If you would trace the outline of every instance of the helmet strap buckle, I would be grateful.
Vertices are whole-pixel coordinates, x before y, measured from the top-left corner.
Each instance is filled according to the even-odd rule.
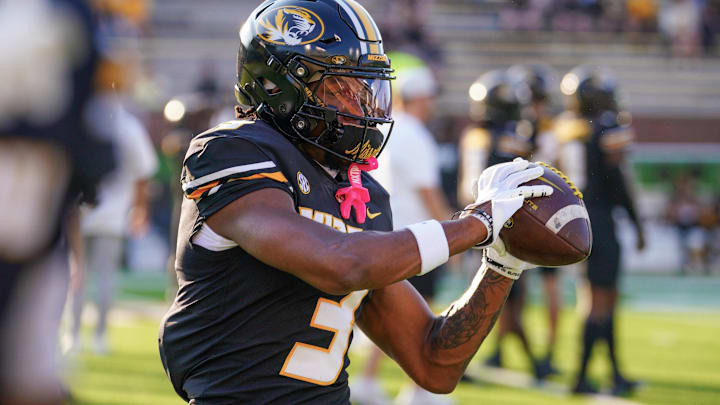
[[[288,70],[297,77],[302,78],[306,77],[310,71],[304,64],[297,60],[293,58],[288,64]]]
[[[291,123],[295,129],[302,133],[303,132],[308,128],[308,123],[305,119],[297,115],[292,116]]]

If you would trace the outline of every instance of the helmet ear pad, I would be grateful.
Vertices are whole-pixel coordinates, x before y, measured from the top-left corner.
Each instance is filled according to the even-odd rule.
[[[236,97],[238,102],[243,105],[257,106],[266,113],[276,118],[276,124],[280,125],[285,132],[292,133],[289,123],[292,117],[300,106],[305,102],[304,85],[300,80],[291,75],[281,63],[272,57],[268,58],[264,55],[256,51],[257,47],[252,47],[248,49],[241,49],[240,54],[244,54],[245,58],[239,66],[238,73],[238,85],[236,85]]]

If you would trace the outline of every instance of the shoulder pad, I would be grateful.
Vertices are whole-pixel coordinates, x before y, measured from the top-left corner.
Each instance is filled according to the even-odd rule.
[[[489,148],[491,138],[491,134],[486,129],[482,128],[473,128],[468,130],[465,134],[462,139],[461,145],[462,149],[467,150],[483,150]]]
[[[555,123],[555,135],[560,143],[565,143],[575,141],[584,141],[590,137],[592,133],[592,129],[589,123],[583,119],[575,117],[564,117],[560,116]]]
[[[250,142],[264,151],[272,154],[278,158],[284,154],[294,152],[299,153],[296,148],[288,139],[272,126],[261,120],[235,120],[225,122],[194,137],[190,144],[186,157],[201,150],[205,144],[214,139],[219,138],[241,139]]]
[[[246,120],[230,120],[232,121],[227,121],[216,126],[198,135],[198,137],[211,134],[216,132],[236,130],[246,125],[254,124],[256,121]]]

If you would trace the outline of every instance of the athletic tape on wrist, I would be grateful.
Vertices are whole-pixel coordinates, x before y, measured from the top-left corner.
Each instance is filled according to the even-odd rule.
[[[409,225],[406,228],[411,231],[415,238],[417,243],[421,258],[421,270],[419,275],[423,275],[433,270],[439,266],[447,262],[449,258],[449,247],[446,236],[441,224],[435,220],[430,220]]]
[[[488,268],[504,276],[514,280],[518,280],[522,273],[522,271],[515,270],[505,266],[485,256],[483,259]]]

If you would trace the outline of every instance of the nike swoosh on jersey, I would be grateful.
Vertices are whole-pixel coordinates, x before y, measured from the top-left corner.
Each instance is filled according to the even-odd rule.
[[[369,219],[373,219],[377,217],[382,214],[382,212],[372,213],[367,208],[367,215]]]

